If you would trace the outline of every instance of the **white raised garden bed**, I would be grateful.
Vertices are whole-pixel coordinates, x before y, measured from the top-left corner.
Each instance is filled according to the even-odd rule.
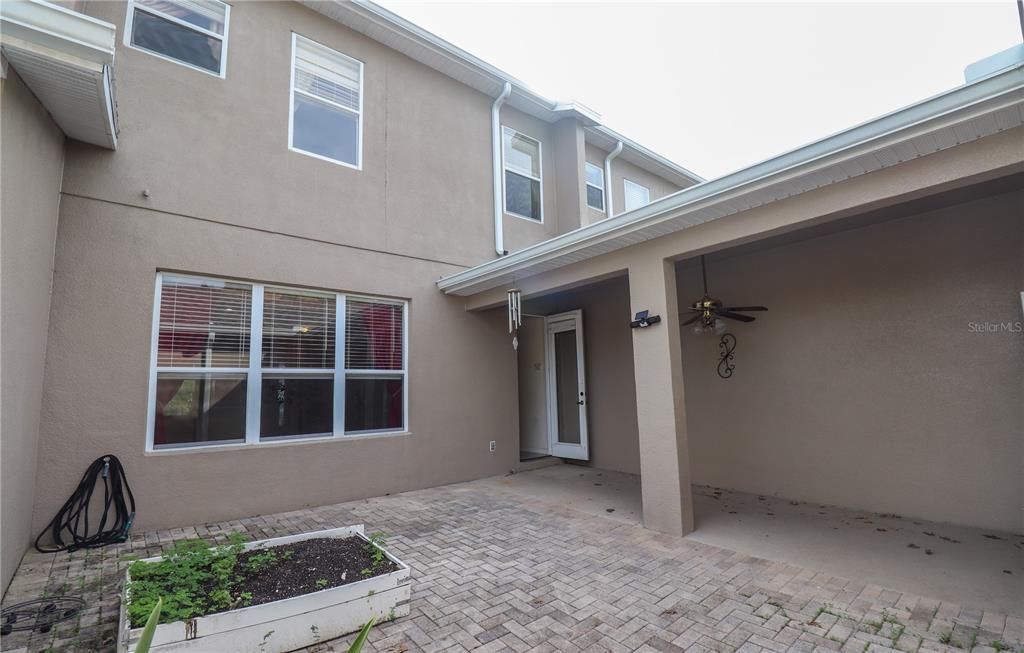
[[[156,629],[150,651],[197,651],[223,653],[285,653],[357,631],[372,618],[380,621],[409,615],[410,588],[410,568],[385,550],[385,555],[399,568],[395,571],[344,585],[281,600],[160,625]],[[266,549],[311,539],[359,537],[369,544],[361,525],[246,543],[243,550]],[[126,609],[131,578],[126,570],[125,590],[122,596],[118,648],[121,653],[133,651],[143,628],[131,628]],[[152,557],[143,562],[159,562],[163,557]]]

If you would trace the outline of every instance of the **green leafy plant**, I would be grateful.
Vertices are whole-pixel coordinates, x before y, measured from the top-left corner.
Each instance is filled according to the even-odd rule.
[[[320,578],[315,581],[315,586],[317,590],[321,590],[326,588],[329,584],[328,580],[324,578]]]
[[[162,607],[162,598],[158,597],[157,601],[150,614],[147,620],[134,653],[148,653],[150,649],[156,628],[158,624]]]
[[[229,545],[213,546],[204,540],[189,540],[180,543],[167,552],[162,560],[155,562],[135,561],[129,568],[132,580],[129,589],[128,614],[133,628],[143,625],[158,601],[163,600],[159,623],[169,623],[237,606],[242,600],[233,594],[237,581],[236,566],[246,536],[239,534],[232,534]]]
[[[360,653],[368,637],[368,635],[375,621],[375,618],[371,618],[363,627],[358,635],[350,647],[348,653]]]
[[[952,635],[952,631],[947,631],[940,634],[939,639],[940,643],[958,648],[962,648],[959,642],[953,639]]]
[[[365,576],[371,575],[386,565],[388,559],[384,551],[386,544],[386,535],[382,532],[378,531],[373,533],[367,538],[366,551],[370,554],[371,560],[370,566],[361,570],[361,574]]]
[[[278,555],[276,551],[271,549],[262,552],[253,554],[249,557],[246,563],[247,569],[253,572],[260,572],[274,565],[278,562]],[[288,558],[292,557],[289,554]],[[292,553],[290,550],[288,553]]]

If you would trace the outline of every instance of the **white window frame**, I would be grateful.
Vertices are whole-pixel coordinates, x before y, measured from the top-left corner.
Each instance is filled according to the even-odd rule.
[[[502,142],[502,165],[503,169],[502,182],[502,194],[503,210],[505,214],[537,224],[544,224],[543,162],[542,141],[510,127],[503,125],[502,130],[503,135]],[[507,191],[506,187],[507,175],[509,171],[538,182],[540,197],[540,220],[536,219],[531,216],[522,215],[508,209],[507,202]],[[506,162],[505,141],[504,137],[506,133],[521,137],[537,143],[538,169],[540,175],[536,176],[531,172],[508,166]]]
[[[647,205],[651,203],[651,189],[643,185],[624,178],[623,191],[623,204],[624,212],[635,210]],[[643,204],[639,206],[630,208],[626,206],[626,200],[628,196],[628,190],[630,186],[641,189],[647,194],[647,201]]]
[[[202,275],[157,272],[156,276],[152,323],[145,452],[159,454],[187,451],[276,446],[288,443],[357,439],[363,437],[409,434],[409,301],[401,299],[311,290],[320,295],[334,294],[336,300],[335,365],[332,372],[334,381],[333,428],[332,433],[273,437],[260,440],[262,381],[265,371],[269,376],[308,375],[328,376],[323,369],[262,368],[263,297],[266,289],[278,291],[310,291],[304,288],[242,281]],[[241,283],[251,286],[250,346],[248,367],[235,368],[158,367],[161,294],[164,276],[201,281]],[[247,374],[246,401],[246,429],[244,442],[212,442],[208,444],[183,443],[179,445],[154,446],[157,373],[203,374],[205,370],[214,373]],[[349,369],[345,367],[346,299],[352,299],[402,306],[402,370],[379,370]],[[347,376],[359,376],[363,378],[392,378],[401,375],[403,386],[403,422],[400,428],[353,431],[345,431],[345,380]]]
[[[363,164],[363,136],[364,114],[365,67],[362,61],[302,35],[292,32],[291,49],[290,89],[288,98],[289,108],[288,139],[288,150],[345,167],[361,171]],[[329,50],[357,64],[359,69],[359,108],[357,113],[350,108],[323,98],[311,95],[303,91],[298,92],[317,101],[356,115],[358,121],[357,138],[357,160],[354,164],[329,157],[295,147],[293,139],[294,131],[295,81],[297,43],[299,39]]]
[[[586,200],[589,208],[599,211],[603,213],[606,211],[607,199],[605,188],[604,169],[600,166],[589,162],[585,162],[584,175],[585,187],[591,187],[600,191],[601,195],[602,206],[599,208],[594,206],[589,203],[589,199]],[[601,184],[600,186],[590,183],[586,174],[588,168],[595,168],[600,174]]]
[[[133,0],[127,0],[127,13],[124,32],[124,43],[128,48],[222,79],[226,78],[231,5],[221,0],[216,0],[225,6],[224,29],[225,34],[221,35],[142,4],[138,4]],[[215,72],[133,44],[132,39],[133,35],[135,8],[207,36],[218,39],[222,42],[222,48],[219,72]]]

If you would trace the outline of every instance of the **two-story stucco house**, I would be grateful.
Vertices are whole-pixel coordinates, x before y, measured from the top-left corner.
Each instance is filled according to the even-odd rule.
[[[170,525],[338,501],[502,473],[517,462],[515,368],[502,313],[478,317],[436,289],[436,280],[513,251],[621,213],[700,181],[700,177],[603,127],[591,109],[542,98],[507,75],[370,3],[242,3],[138,0],[126,3],[4,3],[4,165],[4,315],[4,581],[28,541],[32,511],[44,524],[89,460],[111,451],[129,468],[139,505],[138,526]]]
[[[589,107],[543,98],[512,77],[371,2],[170,0],[52,3],[11,0],[2,7],[2,376],[3,584],[93,459],[110,452],[123,461],[138,503],[137,528],[161,528],[288,510],[502,474],[539,455],[641,475],[644,525],[676,535],[693,531],[692,483],[1008,530],[1021,528],[1024,351],[1019,330],[1024,282],[1024,69],[1014,52],[970,72],[965,86],[710,182],[606,127]],[[702,260],[711,295],[731,306],[768,305],[756,322],[729,322],[739,341],[732,378],[718,376],[720,319],[688,307],[703,295]],[[998,332],[968,325],[1019,325]]]

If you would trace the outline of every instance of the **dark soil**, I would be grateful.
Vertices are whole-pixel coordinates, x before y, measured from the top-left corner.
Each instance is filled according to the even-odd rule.
[[[344,585],[395,571],[398,567],[386,557],[375,565],[372,554],[373,549],[366,541],[356,537],[342,538],[318,538],[270,548],[239,553],[236,569],[240,580],[231,593],[245,598],[244,606],[258,605]]]

